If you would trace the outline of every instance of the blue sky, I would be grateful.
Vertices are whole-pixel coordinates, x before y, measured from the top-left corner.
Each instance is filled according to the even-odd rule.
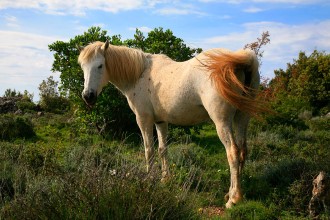
[[[132,38],[137,27],[145,33],[155,28],[161,27],[172,30],[175,36],[182,38],[186,44],[192,47],[200,47],[204,50],[217,47],[226,48],[233,50],[241,49],[245,44],[255,41],[265,31],[269,31],[271,43],[264,47],[264,56],[262,60],[261,73],[263,77],[270,78],[274,77],[274,70],[280,68],[285,69],[287,64],[297,58],[299,51],[304,51],[308,54],[315,49],[330,53],[330,0],[189,0],[185,1],[173,0],[78,0],[74,1],[66,0],[0,0],[0,97],[8,87],[20,91],[27,90],[35,95],[34,101],[38,99],[38,85],[51,74],[59,80],[59,73],[51,73],[51,67],[53,60],[53,55],[48,49],[48,45],[58,40],[66,41],[75,36],[82,33],[92,26],[99,26],[110,35],[120,34],[123,39]]]

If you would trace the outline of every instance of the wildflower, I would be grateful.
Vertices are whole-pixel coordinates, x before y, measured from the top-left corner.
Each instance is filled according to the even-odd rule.
[[[109,171],[110,175],[115,176],[117,173],[118,172],[114,169],[110,170]]]

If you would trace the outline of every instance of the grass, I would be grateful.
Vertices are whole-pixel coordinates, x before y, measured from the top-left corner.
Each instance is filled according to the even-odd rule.
[[[3,218],[26,219],[94,219],[98,218],[105,219],[192,219],[196,218],[196,208],[192,207],[195,203],[193,193],[189,192],[191,186],[184,181],[179,184],[175,182],[169,182],[165,185],[159,181],[159,175],[155,173],[147,175],[142,164],[142,158],[136,158],[127,153],[127,147],[123,144],[109,146],[99,142],[87,149],[83,146],[77,145],[63,153],[60,161],[55,155],[45,151],[36,153],[32,152],[26,152],[31,146],[8,145],[2,149],[2,161],[7,161],[8,165],[2,164],[1,168],[7,172],[6,176],[2,174],[2,184],[11,190],[2,190],[1,213]],[[187,181],[191,181],[187,175]]]
[[[307,207],[310,197],[313,177],[322,169],[330,173],[330,165],[328,159],[330,155],[328,151],[330,132],[327,128],[329,120],[308,119],[305,130],[290,126],[277,126],[265,129],[254,122],[251,124],[249,136],[249,153],[242,180],[245,201],[230,210],[223,211],[224,198],[229,186],[229,171],[225,151],[218,138],[213,126],[206,124],[198,132],[194,131],[183,139],[177,139],[172,135],[168,150],[170,167],[172,178],[166,183],[160,183],[160,161],[156,160],[155,167],[149,175],[145,171],[144,151],[139,134],[132,134],[120,140],[114,140],[110,137],[100,137],[94,130],[79,126],[70,115],[60,115],[47,113],[42,117],[32,114],[26,117],[31,120],[34,135],[30,137],[18,137],[12,140],[1,140],[0,148],[0,219],[198,219],[219,218],[217,213],[221,213],[221,219],[285,219],[296,218],[303,219],[308,215]],[[214,216],[205,214],[204,210],[216,210]]]

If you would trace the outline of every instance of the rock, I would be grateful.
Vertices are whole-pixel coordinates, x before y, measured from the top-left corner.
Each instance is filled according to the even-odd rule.
[[[16,110],[14,114],[17,115],[22,115],[23,113],[24,112],[20,109],[17,110],[17,112]]]
[[[38,113],[37,111],[37,116],[43,116],[45,114],[43,112],[39,111]]]
[[[17,105],[16,104],[17,101],[21,100],[21,97],[0,97],[0,114],[5,114],[11,112],[15,113],[18,109]]]
[[[325,172],[321,171],[318,175],[313,181],[313,184],[312,197],[310,201],[308,206],[310,217],[313,219],[320,219],[320,217],[319,217],[323,210],[326,214],[329,210],[327,210],[330,205],[330,178]]]

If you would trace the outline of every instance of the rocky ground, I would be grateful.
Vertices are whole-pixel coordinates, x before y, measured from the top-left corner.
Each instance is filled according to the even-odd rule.
[[[0,114],[3,114],[11,112],[15,112],[19,109],[18,108],[16,104],[16,103],[22,99],[21,97],[0,97]]]

